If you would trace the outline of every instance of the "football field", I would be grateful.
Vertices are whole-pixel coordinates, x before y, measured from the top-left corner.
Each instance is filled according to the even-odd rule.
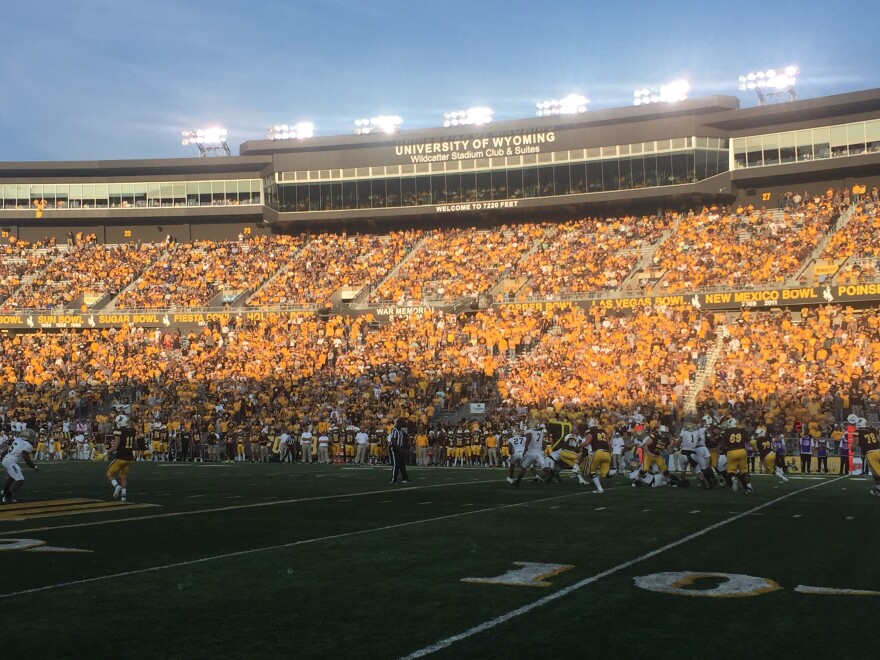
[[[524,482],[517,490],[505,482],[506,470],[468,468],[410,468],[411,485],[389,485],[390,468],[335,465],[185,464],[137,463],[132,467],[128,503],[114,502],[103,474],[107,463],[42,463],[39,474],[27,471],[20,503],[0,508],[4,656],[43,658],[408,658],[669,657],[876,658],[876,624],[880,598],[880,498],[869,497],[866,477],[801,477],[784,484],[769,476],[754,476],[754,494],[724,490],[631,488],[623,477],[606,480],[602,496],[566,477],[561,485]]]

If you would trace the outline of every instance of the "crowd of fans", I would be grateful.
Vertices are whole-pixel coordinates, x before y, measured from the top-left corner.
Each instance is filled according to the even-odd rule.
[[[551,229],[549,225],[542,223],[529,223],[515,226],[504,226],[491,230],[478,230],[474,228],[435,231],[425,239],[420,249],[392,276],[379,285],[370,298],[373,302],[389,301],[401,304],[416,304],[424,300],[441,301],[453,301],[466,296],[478,296],[485,293],[502,279],[515,277],[519,263],[525,254],[537,247]]]
[[[259,236],[237,241],[198,241],[191,243],[179,243],[169,240],[162,244],[164,251],[161,258],[143,273],[133,287],[124,293],[116,303],[117,309],[151,309],[206,306],[215,296],[225,291],[233,295],[258,287],[279,269],[290,262],[304,240],[301,236],[281,235],[271,237]]]
[[[606,219],[589,218],[560,224],[548,242],[541,245],[539,250],[525,257],[519,267],[519,274],[528,280],[521,294],[544,299],[573,297],[581,293],[618,289],[641,258],[641,248],[655,245],[675,221],[672,213],[656,216],[630,216]]]
[[[423,236],[423,232],[416,230],[393,232],[389,236],[334,234],[325,233],[313,236],[301,251],[294,256],[290,268],[283,269],[246,302],[255,307],[299,304],[325,304],[333,293],[343,286],[359,290],[366,286],[375,287],[386,278],[393,269],[413,248]]]
[[[719,418],[729,415],[791,434],[804,425],[827,428],[853,410],[875,414],[880,404],[874,374],[880,370],[880,314],[876,308],[861,312],[833,305],[798,313],[742,313],[736,320],[690,308],[639,307],[630,313],[607,313],[599,306],[587,310],[575,307],[543,311],[502,306],[460,315],[426,312],[375,324],[366,316],[330,316],[326,321],[307,313],[276,314],[256,320],[231,314],[227,325],[212,324],[185,332],[133,327],[8,335],[0,339],[0,413],[7,419],[31,419],[36,428],[59,428],[86,419],[95,431],[109,419],[111,407],[123,405],[144,434],[158,426],[171,431],[196,428],[218,435],[298,434],[311,427],[362,427],[380,433],[401,416],[410,419],[414,429],[425,433],[447,414],[472,401],[486,404],[492,429],[511,428],[527,416],[581,420],[593,415],[614,424],[637,413],[654,420],[681,420],[684,402],[712,346],[721,343],[721,354],[698,400],[698,411]]]
[[[429,310],[376,323],[370,316],[281,312],[256,318],[231,313],[226,321],[189,329],[116,328],[0,335],[0,414],[48,427],[79,419],[106,426],[110,407],[124,404],[142,429],[161,424],[166,429],[196,428],[224,433],[294,433],[326,424],[380,429],[405,416],[420,430],[468,402],[486,403],[494,428],[509,427],[525,414],[626,420],[636,411],[650,419],[678,419],[713,348],[719,355],[696,401],[699,411],[719,418],[728,415],[792,432],[799,424],[834,425],[851,410],[874,411],[880,406],[875,376],[880,370],[880,314],[876,307],[860,310],[834,305],[796,311],[716,313],[689,307],[635,307],[623,311],[572,306],[544,310],[501,304],[454,314]],[[521,293],[549,299],[619,287],[646,249],[657,247],[654,268],[665,273],[660,286],[679,291],[704,286],[770,283],[788,278],[815,248],[848,199],[836,194],[795,200],[778,211],[705,209],[697,213],[523,224],[486,229],[407,230],[385,236],[334,234],[241,237],[237,240],[100,246],[93,236],[76,236],[64,246],[10,242],[0,253],[0,293],[6,309],[55,308],[73,304],[89,290],[113,293],[116,309],[202,307],[222,292],[251,292],[246,305],[266,308],[325,303],[341,287],[370,291],[370,301],[403,304],[496,294],[504,281],[524,283]],[[878,258],[876,205],[870,202],[827,244],[828,257]]]
[[[818,423],[824,427],[843,422],[845,411],[856,405],[861,410],[876,410],[880,399],[876,374],[880,373],[880,315],[876,308],[857,315],[851,307],[827,305],[815,309],[805,308],[798,313],[787,312],[755,314],[745,311],[735,323],[727,323],[720,330],[722,348],[714,369],[700,395],[700,405],[707,407],[726,405],[736,406],[741,417],[765,417],[771,425],[778,421],[780,426],[791,429],[797,421]]]
[[[857,206],[851,219],[844,227],[832,235],[822,252],[821,258],[828,260],[845,260],[837,276],[837,283],[845,284],[874,279],[880,274],[880,205],[872,201],[864,205]]]
[[[0,297],[0,305],[6,309],[5,301],[21,286],[23,282],[33,274],[44,270],[52,259],[58,254],[54,247],[49,249],[33,246],[29,242],[12,240],[9,244],[0,246]]]
[[[33,275],[14,292],[3,304],[8,308],[37,309],[68,309],[81,306],[84,294],[95,292],[102,294],[118,295],[126,287],[137,279],[148,265],[154,261],[160,252],[159,244],[134,244],[106,245],[98,243],[93,235],[71,246],[53,249],[51,260],[47,263],[40,262],[37,255],[32,254],[27,258],[28,263],[35,258],[43,266],[33,271]]]
[[[738,208],[734,213],[716,209],[704,209],[699,213],[689,213],[681,222],[676,233],[657,249],[653,265],[663,272],[658,287],[670,292],[687,292],[703,287],[733,286],[740,287],[783,283],[795,274],[817,247],[820,239],[832,229],[838,215],[837,208],[829,201],[821,199],[818,204],[811,200],[795,208],[772,211],[761,209]]]
[[[855,216],[844,229],[833,234],[821,254],[824,260],[846,260],[837,280],[843,283],[876,276],[880,252],[880,207],[869,194],[855,198],[850,190],[828,191],[821,195],[787,194],[779,209],[710,207],[692,213],[581,219],[564,222],[532,222],[492,228],[459,228],[391,232],[387,235],[323,233],[305,235],[239,236],[239,240],[180,243],[169,237],[161,243],[99,245],[94,235],[69,236],[67,247],[10,242],[0,263],[0,295],[7,309],[78,309],[85,291],[117,297],[110,305],[118,309],[192,308],[218,303],[218,294],[227,293],[224,304],[243,294],[250,307],[324,305],[339,287],[366,291],[370,303],[415,306],[427,302],[452,302],[467,297],[505,301],[515,298],[556,299],[619,289],[643,257],[651,259],[649,267],[634,280],[646,292],[678,293],[713,287],[751,287],[783,283],[798,272],[832,228],[842,209],[855,205]]]

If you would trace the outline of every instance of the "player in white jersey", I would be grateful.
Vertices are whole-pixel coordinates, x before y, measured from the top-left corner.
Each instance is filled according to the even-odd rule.
[[[509,474],[506,481],[511,484],[516,483],[513,477],[515,469],[521,467],[524,457],[524,450],[527,440],[524,434],[515,434],[508,438],[507,443],[509,447]]]
[[[24,478],[19,462],[23,460],[29,467],[36,471],[39,470],[30,457],[34,450],[32,443],[36,437],[35,430],[27,428],[18,432],[9,450],[2,460],[2,464],[8,475],[2,494],[2,503],[14,503],[18,500],[13,497],[23,484]]]
[[[617,474],[624,471],[624,462],[623,458],[625,449],[625,441],[622,435],[616,430],[615,430],[611,440],[611,455],[612,461],[610,474]]]
[[[544,429],[538,428],[528,429],[524,432],[525,442],[523,449],[523,458],[521,462],[519,474],[513,484],[518,487],[526,471],[533,468],[543,468],[544,464],[544,452],[543,447]]]
[[[685,479],[688,471],[694,468],[696,464],[695,452],[696,448],[696,436],[693,422],[685,422],[679,433],[679,447],[681,454],[680,466],[681,478]]]

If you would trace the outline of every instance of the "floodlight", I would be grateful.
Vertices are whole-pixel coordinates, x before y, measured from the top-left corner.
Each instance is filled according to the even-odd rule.
[[[357,119],[355,122],[355,133],[361,135],[381,132],[382,133],[390,134],[398,131],[402,123],[402,118],[398,116],[379,116],[366,119]]]
[[[758,97],[760,106],[771,100],[797,100],[795,87],[799,73],[799,67],[792,65],[783,67],[767,69],[748,73],[739,77],[739,91],[754,90]]]
[[[544,101],[536,104],[536,113],[538,117],[586,113],[589,100],[581,95],[572,94],[560,99],[556,99]]]
[[[494,112],[491,108],[485,107],[475,107],[465,110],[461,110],[444,113],[443,117],[444,123],[444,127],[451,127],[467,125],[482,125],[490,123]]]
[[[300,122],[292,125],[280,124],[268,128],[268,140],[305,139],[313,137],[314,133],[314,124],[310,122]]]
[[[199,150],[201,158],[213,154],[230,156],[231,152],[226,141],[228,133],[226,129],[218,127],[212,127],[212,128],[182,131],[182,145],[195,144]]]
[[[645,88],[634,90],[634,105],[637,106],[658,103],[672,103],[685,100],[690,89],[689,83],[685,80],[676,80],[672,82],[664,85],[659,88]]]

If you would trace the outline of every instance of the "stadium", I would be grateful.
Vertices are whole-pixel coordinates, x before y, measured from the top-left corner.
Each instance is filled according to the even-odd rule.
[[[54,657],[78,657],[103,635],[81,621],[105,621],[118,593],[144,610],[113,614],[133,634],[116,652],[123,657],[278,657],[296,636],[306,657],[498,657],[499,650],[572,656],[616,645],[621,634],[637,637],[624,650],[669,657],[649,638],[706,615],[762,631],[770,621],[793,630],[821,610],[844,608],[857,630],[872,623],[869,606],[880,592],[877,568],[860,556],[876,543],[869,458],[858,438],[880,425],[880,90],[742,108],[736,97],[716,96],[486,124],[342,136],[246,141],[235,155],[153,160],[0,163],[0,409],[4,444],[30,428],[38,473],[0,513],[0,550],[16,555],[29,570],[7,577],[3,595],[45,613]],[[728,425],[768,442],[789,480],[779,482],[756,444],[746,442],[755,497],[744,502],[734,475],[714,486],[670,444],[661,470],[638,472],[642,435]],[[548,457],[568,435],[618,434],[625,445],[610,476],[590,469],[593,453],[510,483],[508,439],[527,435],[541,425]],[[871,644],[854,636],[745,641],[735,625],[717,633],[712,644],[787,657],[812,653],[868,658]],[[116,501],[104,475],[116,425],[141,441],[127,501]],[[388,483],[395,427],[409,432],[398,459],[409,467],[412,484]],[[559,624],[576,614],[589,620],[593,646],[571,645]],[[192,622],[166,635],[165,614],[191,609]],[[402,609],[400,635],[380,636],[390,609]],[[523,615],[537,625],[530,634],[517,628]]]

